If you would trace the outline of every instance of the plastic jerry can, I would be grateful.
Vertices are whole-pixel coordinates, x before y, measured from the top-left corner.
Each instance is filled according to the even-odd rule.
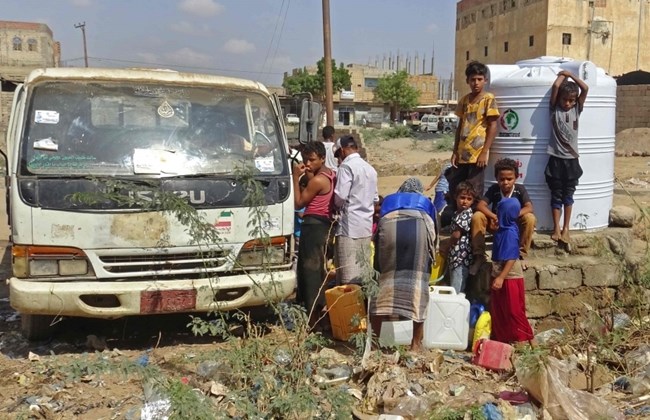
[[[433,263],[431,273],[429,284],[432,285],[442,280],[444,277],[446,269],[446,257],[439,252],[436,256],[435,262]]]
[[[365,323],[366,312],[361,287],[357,285],[346,285],[342,286],[337,286],[330,289],[326,290],[325,295],[333,337],[338,340],[347,341],[352,334],[362,331]],[[353,318],[358,318],[359,322],[358,325],[353,325]]]
[[[431,286],[427,315],[424,325],[424,330],[423,345],[427,348],[436,348],[443,349],[466,350],[468,343],[470,302],[466,299],[464,294],[456,294],[455,288],[448,286]]]
[[[410,345],[412,341],[413,331],[413,320],[404,320],[402,321],[383,321],[382,324],[379,336],[379,344],[383,347],[389,347],[401,345]]]
[[[511,358],[514,348],[508,344],[487,339],[482,339],[477,342],[474,349],[473,348],[474,354],[472,361],[475,364],[494,371],[508,370],[512,370]]]

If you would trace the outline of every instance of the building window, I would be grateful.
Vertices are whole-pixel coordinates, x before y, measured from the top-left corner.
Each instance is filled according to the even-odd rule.
[[[484,49],[484,55],[487,56],[488,56],[488,46],[485,46]]]
[[[530,36],[529,37],[529,47],[535,46],[534,45],[534,36],[532,35]]]
[[[562,36],[562,45],[571,45],[571,33],[563,33]]]
[[[28,50],[33,52],[37,51],[37,43],[36,39],[31,38],[27,40]]]
[[[470,55],[469,51],[466,51],[466,61],[470,60],[469,59],[469,55]]]
[[[16,37],[13,38],[13,50],[16,51],[22,51],[22,40],[21,38],[16,36]]]
[[[366,88],[370,88],[373,89],[377,87],[378,83],[378,79],[376,78],[365,78],[364,81],[364,85]]]
[[[507,41],[505,42],[504,43],[504,52],[508,52],[509,44]]]

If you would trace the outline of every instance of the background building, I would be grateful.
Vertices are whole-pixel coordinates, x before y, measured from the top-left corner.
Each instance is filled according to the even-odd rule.
[[[10,114],[13,95],[16,85],[22,82],[27,74],[33,69],[43,67],[58,67],[60,60],[60,44],[54,41],[52,32],[47,25],[39,23],[4,21],[0,21],[0,149],[6,150],[5,135]]]
[[[397,71],[370,65],[349,64],[344,67],[350,72],[351,84],[349,89],[334,93],[333,97],[334,107],[334,118],[338,125],[360,125],[365,116],[367,122],[376,124],[389,121],[390,113],[390,105],[379,101],[375,98],[374,91],[377,86],[379,79]],[[438,78],[431,74],[409,74],[409,84],[420,91],[419,104],[424,105],[438,104],[439,90]],[[305,70],[310,74],[316,74],[317,66],[312,66],[292,70],[292,75]],[[290,107],[285,112],[297,113],[292,104],[297,101],[286,100]],[[290,76],[286,72],[285,77]]]
[[[455,70],[456,85],[461,94],[469,91],[465,82],[464,69],[469,61],[476,60],[489,64],[512,64],[519,60],[547,55],[592,61],[611,75],[619,75],[635,70],[650,68],[650,0],[462,0],[457,3]]]

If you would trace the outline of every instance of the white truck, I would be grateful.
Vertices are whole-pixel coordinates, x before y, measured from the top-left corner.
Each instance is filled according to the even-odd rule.
[[[293,292],[297,279],[292,267],[294,205],[287,144],[279,103],[261,84],[253,81],[164,70],[69,68],[35,69],[15,91],[7,138],[7,194],[12,247],[12,277],[8,279],[11,306],[21,313],[23,334],[31,340],[51,335],[52,320],[59,316],[115,318],[131,315],[213,311],[260,305],[289,297]],[[134,185],[134,191],[116,191],[146,201],[156,200],[156,191],[172,193],[190,203],[219,236],[219,243],[203,243],[190,235],[187,228],[171,212],[107,199],[88,204],[70,199],[76,193],[114,193],[115,185]],[[237,168],[244,168],[265,188],[260,222],[268,240],[263,246],[249,224],[251,205],[246,203],[247,186],[241,179]]]

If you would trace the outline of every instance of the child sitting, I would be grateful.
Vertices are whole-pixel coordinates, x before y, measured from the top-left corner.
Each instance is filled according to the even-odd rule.
[[[521,208],[517,222],[520,234],[520,257],[523,269],[527,268],[525,260],[531,245],[536,222],[536,218],[533,213],[533,205],[525,187],[515,182],[519,178],[518,163],[510,158],[504,158],[497,161],[494,168],[497,183],[489,187],[485,194],[478,202],[472,218],[472,236],[471,241],[473,256],[473,261],[470,267],[470,274],[474,276],[479,270],[481,265],[486,261],[485,252],[485,237],[486,231],[494,233],[498,226],[498,221],[496,210],[499,202],[504,198],[514,198],[518,200]]]
[[[475,191],[471,183],[465,181],[458,184],[455,191],[456,211],[452,219],[449,257],[448,263],[451,286],[459,293],[464,292],[469,272],[469,267],[472,260],[472,256],[470,242],[470,235],[471,221],[473,212],[471,207],[476,196]]]
[[[519,230],[517,222],[521,208],[519,201],[514,198],[503,198],[497,206],[498,228],[495,233],[492,254],[493,261],[490,311],[492,322],[492,339],[505,343],[532,342],[534,335],[526,316],[525,299],[525,290],[523,272],[519,258]]]

